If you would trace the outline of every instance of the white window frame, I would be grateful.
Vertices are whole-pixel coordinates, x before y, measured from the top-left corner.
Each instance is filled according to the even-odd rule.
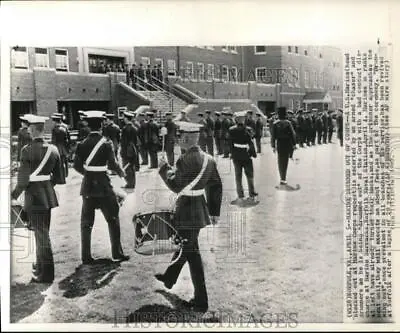
[[[295,87],[298,87],[296,88],[300,87],[300,70],[296,68],[295,70],[297,74],[297,81],[295,83]]]
[[[266,46],[262,46],[265,48],[265,51],[259,52],[257,52],[257,47],[262,45],[256,45],[258,46],[254,46],[254,54],[257,55],[265,55],[267,53],[266,48]]]
[[[235,72],[234,75],[230,75],[230,80],[230,81],[237,82],[238,82],[238,71],[237,66],[231,66],[231,68],[229,72],[229,74],[233,73],[234,72]]]
[[[228,53],[229,51],[228,46],[224,45],[226,46],[222,46],[222,52],[224,52]]]
[[[287,48],[287,52],[289,53],[293,53],[292,46],[288,46]]]
[[[237,54],[238,53],[237,48],[237,46],[228,46],[228,50],[233,54]]]
[[[186,70],[184,78],[189,80],[193,79],[194,69],[193,62],[189,61],[187,61],[186,64]],[[191,73],[189,76],[189,69],[191,67]]]
[[[214,47],[212,46],[206,46],[206,48],[210,50],[214,50]]]
[[[324,88],[324,73],[322,72],[320,73],[319,74],[320,78],[319,79],[319,86],[320,88]]]
[[[35,67],[45,68],[49,68],[49,49],[47,48],[39,47],[35,47]],[[44,66],[38,66],[37,55],[43,55],[40,53],[36,53],[37,48],[38,49],[46,49],[46,65]]]
[[[64,71],[69,72],[69,56],[68,49],[56,48],[55,51],[56,68],[56,70]],[[57,51],[65,51],[66,53],[66,55],[64,56],[66,59],[66,68],[61,67],[57,67]]]
[[[221,73],[221,78],[224,82],[228,82],[229,80],[229,66],[225,65],[222,65],[221,68],[222,72]],[[226,69],[226,77],[224,74],[224,69]]]
[[[303,51],[304,56],[309,56],[309,53],[307,48],[306,47]]]
[[[22,47],[20,48],[25,48],[25,51],[19,51],[21,50],[15,51],[17,50],[12,49],[11,56],[11,60],[12,66],[13,68],[22,69],[29,69],[29,61],[28,48],[26,47]],[[19,59],[23,57],[23,62],[25,63],[24,65],[16,64],[16,60]]]
[[[298,55],[299,55],[299,50],[298,46],[294,46],[294,53]]]
[[[318,88],[319,86],[318,82],[319,78],[318,72],[316,71],[314,71],[314,79],[313,86],[314,88]]]
[[[215,68],[214,64],[207,64],[207,81],[211,81],[214,80],[215,76]]]
[[[290,76],[287,81],[287,83],[289,87],[293,87],[294,85],[292,81],[292,79]],[[292,72],[293,68],[289,67],[287,68],[290,73]]]
[[[255,75],[257,83],[259,81],[263,81],[263,78],[267,78],[266,77],[267,72],[266,74],[267,68],[265,67],[256,67],[255,70]],[[259,76],[258,71],[260,70],[265,70],[265,75],[263,76]]]
[[[197,64],[197,68],[198,74],[197,72],[197,77],[199,81],[204,81],[205,79],[205,68],[204,63],[198,62]]]
[[[168,59],[167,62],[167,76],[176,77],[177,73],[176,72],[176,63],[175,59]],[[173,66],[171,67],[170,68],[170,63],[173,63]],[[174,74],[171,74],[172,73]]]
[[[147,66],[150,65],[150,57],[141,57],[141,62],[143,65],[144,69],[147,69]]]
[[[310,72],[307,70],[305,70],[304,73],[304,84],[305,88],[310,88]]]

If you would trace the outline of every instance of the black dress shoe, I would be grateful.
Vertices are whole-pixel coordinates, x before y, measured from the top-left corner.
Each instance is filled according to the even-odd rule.
[[[31,283],[53,283],[54,279],[55,278],[41,277],[37,276],[33,274],[31,279]]]
[[[130,256],[122,254],[121,254],[117,256],[112,258],[113,261],[115,262],[119,262],[126,261],[130,259]]]
[[[203,312],[201,313],[207,312],[208,308],[208,304],[204,302],[199,302],[194,299],[191,299],[188,303],[189,308],[193,311],[198,312]]]
[[[171,289],[173,287],[173,283],[169,281],[166,280],[163,274],[156,274],[154,275],[156,279],[164,284],[164,285],[167,289]]]

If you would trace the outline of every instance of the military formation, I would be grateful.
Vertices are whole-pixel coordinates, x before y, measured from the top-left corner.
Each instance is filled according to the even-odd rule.
[[[221,112],[207,110],[197,113],[198,121],[191,121],[184,110],[177,119],[169,112],[165,113],[166,121],[160,125],[155,118],[155,111],[137,112],[124,111],[121,128],[114,120],[116,115],[98,111],[81,111],[78,126],[78,141],[73,160],[73,168],[83,176],[80,193],[82,198],[80,231],[81,239],[81,260],[83,265],[90,265],[95,261],[91,251],[91,236],[95,218],[95,211],[100,209],[108,225],[112,260],[117,261],[129,260],[122,247],[119,215],[120,199],[114,190],[109,175],[117,175],[125,180],[124,189],[131,190],[136,189],[136,174],[145,164],[151,169],[159,169],[159,174],[170,190],[178,194],[176,203],[174,224],[182,238],[182,255],[175,253],[172,261],[164,273],[154,276],[170,289],[175,283],[184,264],[188,262],[194,287],[194,297],[189,303],[191,308],[205,312],[209,306],[203,266],[198,243],[199,231],[207,225],[217,223],[220,214],[223,185],[214,156],[231,159],[234,165],[237,197],[231,204],[238,205],[258,203],[252,160],[262,153],[261,139],[264,135],[264,125],[261,115],[248,110],[233,113],[230,107],[224,107]],[[49,233],[52,208],[59,205],[54,189],[56,185],[65,184],[68,177],[68,158],[72,144],[68,128],[63,122],[63,114],[56,113],[51,116],[54,123],[50,144],[44,140],[44,124],[48,118],[29,114],[21,117],[21,128],[18,134],[18,159],[20,163],[16,188],[12,192],[12,205],[17,205],[20,194],[25,193],[24,209],[27,214],[27,226],[34,231],[36,239],[36,263],[33,268],[32,282],[51,283],[54,279],[54,263]],[[308,112],[301,110],[295,115],[284,108],[278,108],[278,115],[270,118],[271,142],[272,149],[278,153],[278,164],[282,184],[286,184],[286,174],[288,162],[297,144],[303,147],[331,142],[333,131],[333,118],[331,113],[314,111]],[[343,146],[343,117],[340,109],[335,116],[339,141]],[[246,200],[242,182],[243,170],[248,184],[248,196]],[[180,157],[175,161],[175,145],[180,145]],[[166,153],[159,156],[160,150]]]

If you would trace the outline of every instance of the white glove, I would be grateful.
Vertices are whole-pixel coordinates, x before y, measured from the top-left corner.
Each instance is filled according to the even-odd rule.
[[[17,199],[12,199],[11,202],[11,206],[17,206],[21,204],[21,203],[16,200]]]

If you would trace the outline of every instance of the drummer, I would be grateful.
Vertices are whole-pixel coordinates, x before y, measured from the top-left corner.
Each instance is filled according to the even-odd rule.
[[[199,134],[201,125],[188,122],[177,122],[178,127],[181,134],[179,145],[186,152],[177,160],[174,172],[169,172],[173,169],[162,157],[159,172],[166,185],[174,192],[178,194],[175,213],[175,225],[180,237],[184,238],[182,255],[169,266],[163,274],[156,274],[155,277],[169,289],[175,284],[185,263],[188,262],[194,289],[194,298],[189,301],[189,305],[194,311],[206,312],[208,308],[208,300],[203,265],[198,242],[199,231],[207,225],[217,223],[220,212],[222,197],[222,183],[214,159],[209,155],[203,152],[198,145]],[[173,258],[177,259],[180,252],[176,252]]]

